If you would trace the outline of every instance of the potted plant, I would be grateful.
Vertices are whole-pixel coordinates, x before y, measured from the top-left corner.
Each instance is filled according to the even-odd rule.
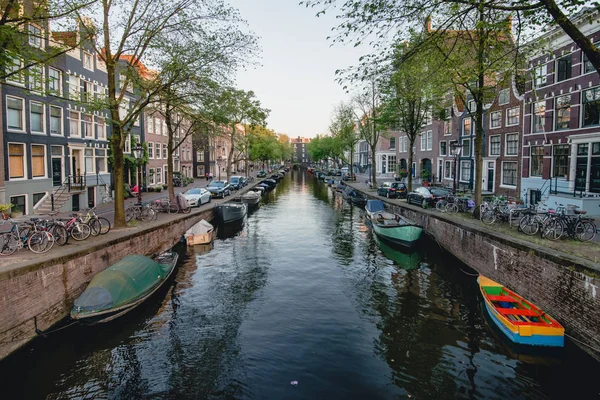
[[[421,177],[424,186],[429,186],[429,177],[430,175],[428,170],[427,169],[423,169],[421,172]]]
[[[11,210],[14,205],[10,203],[6,204],[0,204],[0,211],[2,214],[2,218],[4,219],[8,219]]]

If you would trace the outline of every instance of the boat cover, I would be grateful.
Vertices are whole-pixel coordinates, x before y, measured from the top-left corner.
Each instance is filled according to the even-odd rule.
[[[214,227],[207,221],[203,219],[189,229],[188,229],[184,235],[184,237],[186,237],[204,234],[208,233],[213,231]]]
[[[122,306],[144,295],[166,277],[172,266],[158,264],[149,258],[141,255],[128,255],[118,262],[95,276],[81,296],[74,303],[74,308],[83,311],[99,311]]]
[[[381,211],[385,211],[385,207],[383,202],[380,200],[368,200],[365,208],[368,212],[373,213],[379,212]]]
[[[244,198],[248,198],[255,199],[260,197],[260,196],[257,192],[249,191],[245,193],[240,197]]]

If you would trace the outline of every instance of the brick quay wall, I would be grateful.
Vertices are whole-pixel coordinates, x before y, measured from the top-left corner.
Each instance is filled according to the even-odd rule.
[[[564,326],[567,334],[584,343],[600,350],[600,264],[560,252],[494,231],[481,225],[478,220],[468,221],[458,221],[434,210],[429,210],[402,203],[384,201],[389,211],[405,216],[418,224],[445,249],[474,270],[504,285],[538,306],[555,318]],[[596,358],[600,360],[600,355],[589,348],[578,344],[582,348]]]
[[[202,219],[213,220],[213,207],[186,215],[178,215],[168,221],[157,221],[149,223],[140,223],[137,228],[128,228],[109,233],[109,235],[88,239],[79,251],[73,252],[64,251],[53,256],[54,251],[40,256],[40,262],[15,264],[0,269],[0,359],[4,358],[37,336],[35,329],[46,330],[69,315],[74,301],[84,290],[92,277],[129,254],[141,254],[150,255],[170,248],[176,244],[187,230]]]

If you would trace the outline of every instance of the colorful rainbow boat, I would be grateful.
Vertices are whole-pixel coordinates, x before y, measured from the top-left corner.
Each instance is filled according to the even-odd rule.
[[[509,337],[514,343],[535,346],[563,347],[564,343],[564,327],[545,312],[515,293],[495,281],[480,275],[478,281],[488,314],[501,331]]]

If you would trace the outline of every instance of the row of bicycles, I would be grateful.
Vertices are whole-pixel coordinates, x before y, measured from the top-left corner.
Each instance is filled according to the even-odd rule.
[[[586,217],[586,210],[577,210],[578,206],[559,204],[557,208],[553,209],[542,203],[536,206],[524,207],[517,207],[509,201],[496,199],[483,202],[480,207],[480,220],[484,223],[489,225],[499,221],[508,222],[511,226],[517,225],[519,231],[527,235],[532,236],[539,233],[541,237],[551,240],[557,240],[567,237],[584,242],[593,240],[597,232],[597,228],[592,218]]]
[[[96,236],[108,233],[112,227],[106,218],[98,216],[94,207],[86,210],[86,214],[73,214],[68,218],[54,218],[48,219],[32,218],[28,221],[18,221],[10,219],[2,220],[0,224],[10,223],[12,226],[10,231],[0,234],[0,255],[10,255],[19,249],[26,248],[35,253],[44,253],[48,251],[55,245],[63,246],[68,243],[69,237],[81,242],[91,236]]]
[[[136,203],[130,206],[125,209],[125,219],[127,223],[135,219],[146,222],[152,221],[158,218],[159,213],[175,214],[181,212],[186,214],[191,212],[191,207],[184,201],[178,202],[177,200],[171,201],[169,198],[160,199],[147,203]],[[180,204],[184,204],[184,206],[180,206]]]

